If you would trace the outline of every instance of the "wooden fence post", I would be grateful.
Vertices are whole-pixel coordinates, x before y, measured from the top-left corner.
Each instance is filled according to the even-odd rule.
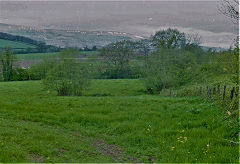
[[[237,85],[235,92],[235,97],[238,97],[239,87]]]
[[[202,93],[202,87],[200,87],[200,96]]]
[[[234,95],[235,89],[235,88],[234,86],[230,92],[230,100],[232,100]]]
[[[206,94],[208,98],[208,85],[206,88]]]
[[[211,98],[211,88],[209,86],[209,91],[208,89],[209,94],[209,98]]]
[[[223,99],[224,101],[225,97],[226,85],[224,85],[222,97],[222,101]]]
[[[220,83],[217,87],[217,93],[220,94]]]
[[[211,96],[211,91],[210,87],[207,86],[207,97],[210,98]]]
[[[214,85],[213,91],[213,95],[217,94],[216,93],[216,87]]]

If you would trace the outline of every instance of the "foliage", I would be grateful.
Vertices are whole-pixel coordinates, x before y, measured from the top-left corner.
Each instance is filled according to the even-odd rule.
[[[150,54],[151,50],[152,49],[153,49],[151,40],[146,39],[142,39],[142,40],[136,42],[135,45],[135,50],[137,54],[143,56],[147,58]]]
[[[169,49],[182,48],[184,47],[186,43],[186,39],[185,34],[180,32],[176,29],[174,29],[168,28],[167,30],[163,30],[156,32],[152,39],[153,41],[153,43],[156,47],[161,48]]]
[[[13,69],[14,71],[13,65],[15,58],[14,54],[11,51],[9,47],[5,47],[4,51],[0,53],[1,70],[3,78],[4,81],[8,81],[12,80],[13,74]]]
[[[30,76],[28,69],[18,68],[17,68],[13,70],[13,75],[11,79],[13,81],[20,81],[31,80],[31,76],[30,78],[31,74]]]
[[[50,58],[45,58],[40,62],[34,65],[27,69],[29,73],[30,79],[31,80],[39,80],[44,79],[49,71],[54,68],[57,64],[57,58],[55,57],[48,57]]]
[[[159,31],[155,33],[155,34],[152,38],[150,45],[149,43],[149,48],[152,45],[158,48],[169,49],[191,49],[198,48],[200,43],[201,43],[201,38],[197,33],[195,34],[186,34],[176,29],[168,28],[169,29]]]
[[[89,84],[88,71],[87,67],[82,63],[78,63],[76,58],[75,58],[78,53],[78,51],[74,49],[68,49],[61,52],[59,61],[47,74],[43,81],[43,83],[46,88],[46,89],[53,90],[57,91],[59,96],[75,95],[80,96]]]
[[[133,51],[132,42],[128,41],[122,41],[120,42],[112,43],[105,47],[100,50],[100,56],[103,58],[107,65],[107,68],[104,76],[107,76],[111,78],[125,78],[129,77],[130,73],[130,60],[133,59]]]
[[[175,50],[163,49],[155,52],[154,52],[146,63],[145,68],[145,80],[146,88],[151,92],[159,93],[162,89],[166,89],[172,87],[177,88],[175,87],[181,86],[185,84],[193,79],[195,74],[194,70],[196,69],[196,63],[195,58],[193,54],[189,52],[180,50]]]

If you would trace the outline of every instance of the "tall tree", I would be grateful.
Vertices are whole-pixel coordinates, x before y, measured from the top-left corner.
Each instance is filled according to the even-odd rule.
[[[163,30],[156,32],[152,39],[154,45],[159,48],[172,49],[183,48],[186,44],[186,37],[184,33],[182,33],[176,29],[174,29],[168,28],[167,30]]]
[[[121,42],[112,43],[106,46],[100,50],[100,55],[110,64],[117,65],[121,67],[125,67],[124,66],[129,64],[130,59],[133,53],[133,49],[131,43],[132,45],[131,41],[119,41]]]
[[[4,82],[5,81],[10,81],[12,79],[13,73],[13,63],[15,58],[13,53],[12,53],[10,48],[9,47],[5,47],[5,48],[2,53],[0,53],[1,69]]]
[[[151,41],[147,39],[142,39],[144,40],[141,40],[137,42],[136,43],[135,49],[137,50],[137,54],[138,52],[141,56],[142,55],[147,58],[150,54],[151,49],[152,47],[151,48],[152,44]]]

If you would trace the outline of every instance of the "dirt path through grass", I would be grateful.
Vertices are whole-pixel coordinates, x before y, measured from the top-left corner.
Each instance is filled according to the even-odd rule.
[[[109,144],[101,138],[95,138],[83,135],[79,132],[74,131],[70,131],[62,127],[56,126],[47,125],[37,122],[28,121],[20,120],[11,120],[0,117],[1,130],[0,135],[3,136],[14,136],[14,138],[10,137],[10,142],[12,139],[13,143],[18,145],[14,149],[18,150],[20,154],[23,153],[22,159],[26,159],[23,161],[19,160],[20,159],[14,157],[14,155],[6,151],[5,154],[8,157],[12,156],[10,161],[19,162],[24,162],[24,161],[41,163],[46,162],[51,162],[55,161],[64,162],[78,162],[80,157],[85,156],[92,160],[102,158],[102,156],[112,162],[138,162],[136,158],[127,156],[123,149],[113,144]],[[27,133],[28,135],[26,139],[27,146],[26,144],[16,142]],[[47,139],[52,138],[52,141],[59,140],[64,140],[63,145],[58,143],[58,141],[54,143],[47,140]],[[0,142],[2,147],[15,146],[4,142]],[[74,153],[77,157],[69,158],[65,159],[66,155]],[[76,145],[85,145],[84,147],[78,148],[72,148],[71,144],[75,144],[76,147],[79,147]],[[46,154],[47,149],[51,149],[54,151],[50,151],[52,155],[50,156]],[[41,150],[43,147],[48,148],[42,152]],[[7,128],[11,133],[5,133]],[[4,162],[4,159],[0,159],[1,162]],[[40,143],[39,147],[36,146]],[[47,133],[41,130],[47,131]],[[44,143],[45,145],[41,145]],[[24,132],[21,131],[24,130]]]
[[[0,162],[36,162],[40,161],[57,163],[60,162],[102,162],[106,163],[115,162],[164,162],[168,163],[179,162],[185,163],[204,162],[212,163],[231,162],[233,163],[238,161],[239,149],[238,145],[229,142],[220,138],[231,140],[237,143],[238,139],[236,134],[238,122],[225,122],[223,111],[215,104],[196,97],[162,97],[158,95],[148,95],[143,92],[144,88],[140,80],[95,80],[88,92],[85,96],[77,97],[62,97],[58,96],[53,92],[48,92],[43,89],[39,81],[15,82],[0,83],[0,151]]]

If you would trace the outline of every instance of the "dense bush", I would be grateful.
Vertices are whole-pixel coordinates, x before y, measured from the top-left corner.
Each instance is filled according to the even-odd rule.
[[[57,64],[58,63],[58,59],[56,58],[48,58],[34,65],[28,69],[28,71],[30,75],[29,75],[31,80],[40,80],[45,78],[47,74],[47,72],[54,68]]]
[[[11,80],[14,81],[21,81],[30,80],[31,78],[30,79],[30,74],[28,69],[18,68],[17,68],[13,70],[13,75]]]
[[[197,66],[194,55],[191,53],[187,51],[180,50],[166,49],[162,49],[153,53],[146,62],[145,69],[144,74],[145,72],[145,81],[146,87],[150,92],[159,93],[162,89],[166,89],[168,88],[181,86],[189,82],[193,79],[196,72]]]
[[[77,62],[76,58],[75,58],[78,53],[79,52],[73,49],[68,49],[61,52],[61,56],[58,62],[47,74],[45,78],[43,79],[43,83],[46,89],[51,90],[57,91],[58,95],[62,96],[71,95],[75,95],[79,96],[83,94],[83,92],[87,87],[89,84],[90,80],[88,74],[88,67],[83,63],[81,63]]]
[[[130,64],[132,59],[134,58],[132,43],[131,41],[120,41],[122,42],[118,42],[110,44],[100,50],[100,55],[104,60],[105,68],[103,72],[102,71],[102,76],[105,78],[115,79],[122,78],[130,78],[132,73],[131,72],[132,65]]]
[[[5,47],[3,51],[1,52],[0,53],[0,68],[2,76],[2,79],[5,81],[11,81],[13,77],[13,75],[14,67],[13,67],[15,59],[15,55],[14,55],[9,47]]]

